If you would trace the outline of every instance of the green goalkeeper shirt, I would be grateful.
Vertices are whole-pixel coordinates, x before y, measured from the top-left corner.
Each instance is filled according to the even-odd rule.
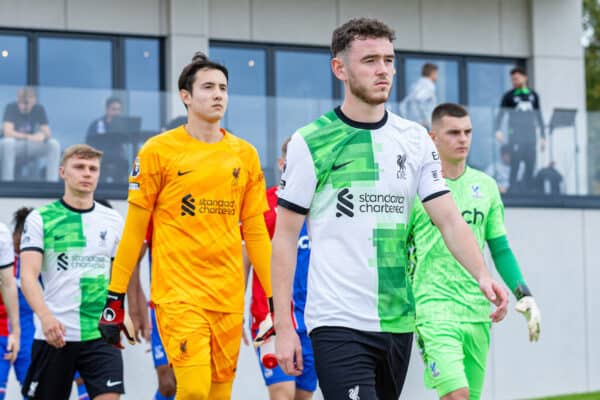
[[[431,220],[420,202],[416,201],[409,226],[411,239],[411,269],[416,306],[417,323],[432,321],[483,322],[490,321],[490,304],[479,289],[479,285],[466,269],[458,263],[447,248],[440,232]],[[446,179],[455,202],[463,217],[472,230],[482,252],[486,241],[506,235],[504,223],[504,208],[496,182],[492,178],[480,171],[467,167],[464,173],[456,179]]]

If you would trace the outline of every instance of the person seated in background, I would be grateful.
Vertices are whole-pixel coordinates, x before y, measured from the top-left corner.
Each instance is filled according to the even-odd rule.
[[[86,142],[89,142],[92,137],[96,135],[101,135],[105,134],[110,131],[109,126],[112,122],[114,117],[122,115],[122,104],[121,99],[115,96],[111,96],[106,100],[105,107],[105,114],[92,122],[89,127],[87,131]]]
[[[501,193],[505,193],[508,191],[510,183],[509,181],[510,173],[511,151],[511,147],[506,144],[500,147],[500,159],[496,160],[496,162],[489,165],[485,171],[486,174],[492,176],[495,180]]]
[[[3,136],[0,142],[0,158],[2,162],[2,181],[13,181],[15,177],[15,165],[17,161],[33,162],[42,156],[46,159],[46,181],[58,181],[58,175],[60,152],[60,146],[57,140],[52,138],[47,116],[44,107],[37,103],[37,98],[34,89],[30,87],[25,87],[18,90],[16,102],[9,103],[4,110],[3,123]]]
[[[123,141],[125,138],[121,136],[109,135],[109,133],[114,133],[114,125],[115,117],[122,117],[122,102],[120,98],[116,96],[110,96],[105,103],[105,114],[91,122],[88,128],[86,138],[86,143],[93,147],[98,149],[104,153],[102,164],[103,173],[100,179],[104,182],[110,183],[126,181],[130,163],[127,158],[126,152]]]

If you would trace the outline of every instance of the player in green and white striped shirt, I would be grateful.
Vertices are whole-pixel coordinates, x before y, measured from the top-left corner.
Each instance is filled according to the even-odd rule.
[[[110,274],[111,264],[121,235],[123,220],[115,211],[94,201],[94,191],[98,182],[102,152],[87,145],[75,145],[66,149],[61,162],[60,175],[65,183],[65,193],[61,199],[34,210],[27,217],[21,240],[21,281],[24,294],[36,315],[36,330],[31,363],[21,393],[30,399],[68,399],[71,390],[74,372],[78,371],[84,380],[91,399],[101,396],[102,400],[117,400],[123,391],[123,364],[120,350],[105,343],[101,338],[97,325],[104,306]]]
[[[426,364],[425,375],[426,386],[437,389],[438,395],[445,400],[479,399],[484,381],[487,355],[489,350],[491,320],[489,303],[480,290],[478,284],[455,259],[446,246],[442,236],[425,211],[421,203],[417,201],[409,225],[412,246],[413,288],[416,304],[416,315],[418,342]],[[472,136],[471,122],[467,112],[461,105],[448,103],[437,106],[433,113],[431,137],[440,155],[445,180],[464,219],[471,228],[482,252],[487,241],[497,270],[517,298],[517,311],[524,313],[528,321],[530,340],[537,341],[540,331],[540,315],[539,310],[523,278],[516,260],[508,244],[504,222],[504,209],[496,182],[486,174],[470,167],[466,163]]]

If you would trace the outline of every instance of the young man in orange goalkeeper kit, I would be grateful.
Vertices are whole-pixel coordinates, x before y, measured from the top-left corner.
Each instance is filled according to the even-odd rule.
[[[247,251],[267,295],[271,297],[270,264],[271,245],[262,214],[268,209],[264,179],[256,148],[219,126],[227,107],[228,70],[198,52],[179,76],[179,94],[188,111],[188,123],[150,139],[141,149],[133,167],[129,182],[129,208],[122,239],[114,263],[107,301],[100,324],[104,339],[118,346],[123,328],[124,296],[151,218],[154,226],[152,255],[153,259],[151,296],[155,307],[159,331],[176,376],[178,400],[201,399],[221,400],[230,398],[242,334],[244,297],[244,279],[242,265],[242,242],[239,226],[241,221]]]

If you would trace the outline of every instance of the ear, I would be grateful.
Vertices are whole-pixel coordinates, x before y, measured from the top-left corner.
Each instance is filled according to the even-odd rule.
[[[190,106],[192,100],[192,96],[190,92],[189,91],[185,89],[181,89],[179,92],[180,99],[181,99],[183,103],[189,107],[189,104]]]
[[[342,57],[338,56],[339,57],[334,57],[331,61],[331,65],[332,71],[334,75],[338,80],[343,81],[347,80],[347,75],[345,66]]]
[[[436,131],[430,130],[428,133],[430,137],[435,144],[437,137],[437,136],[435,132]]]
[[[65,168],[64,166],[60,166],[59,169],[59,173],[60,177],[64,180],[65,176]]]

